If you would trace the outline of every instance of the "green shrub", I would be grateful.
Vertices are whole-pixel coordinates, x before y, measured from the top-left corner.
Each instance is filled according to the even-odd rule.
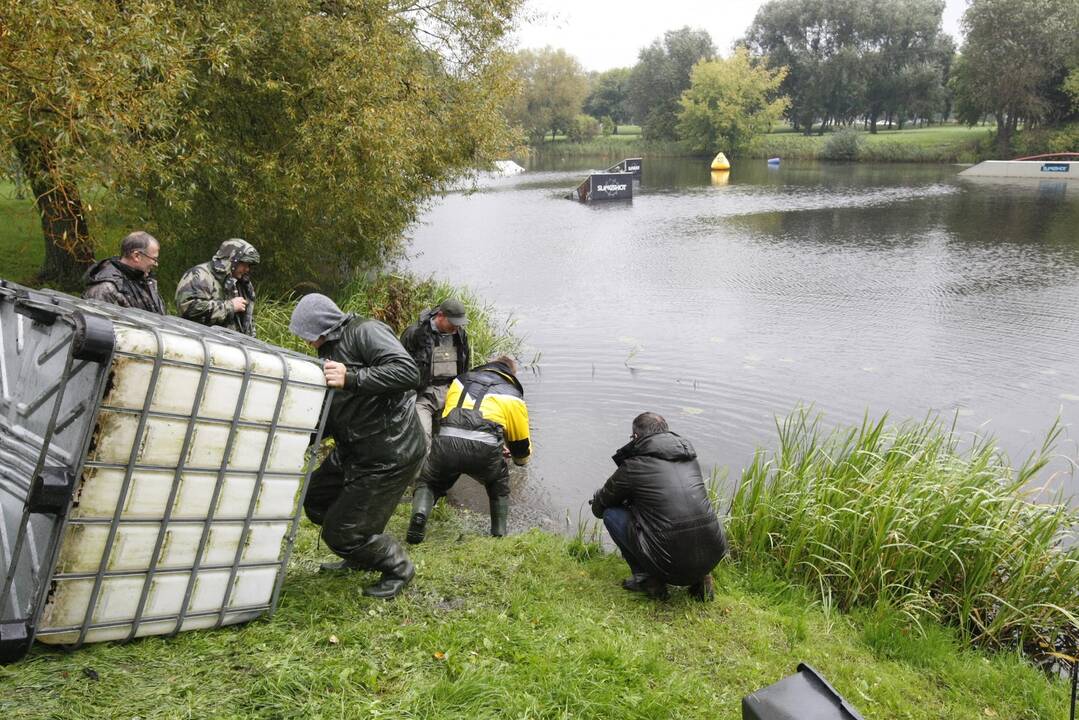
[[[862,133],[852,129],[843,129],[832,134],[825,140],[823,149],[821,153],[821,158],[832,160],[852,161],[858,159],[862,142]]]
[[[566,135],[570,141],[577,143],[582,143],[594,139],[600,132],[600,123],[594,118],[588,115],[582,114],[578,114],[574,119]]]

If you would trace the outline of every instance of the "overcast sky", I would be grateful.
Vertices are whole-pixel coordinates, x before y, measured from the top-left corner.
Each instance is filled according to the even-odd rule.
[[[599,2],[583,0],[527,0],[525,15],[533,19],[524,21],[517,35],[517,47],[522,48],[541,48],[548,45],[564,49],[579,60],[586,70],[605,70],[616,67],[630,67],[636,63],[639,50],[669,30],[688,26],[707,30],[722,55],[728,55],[733,42],[744,34],[764,0],[632,0]],[[942,28],[960,43],[959,23],[968,0],[946,0]]]

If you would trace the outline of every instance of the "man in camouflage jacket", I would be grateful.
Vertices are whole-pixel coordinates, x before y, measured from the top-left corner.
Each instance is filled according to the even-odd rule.
[[[196,266],[188,270],[181,279],[176,289],[176,303],[179,314],[183,318],[209,326],[223,326],[251,336],[255,336],[254,311],[255,290],[250,278],[251,267],[260,261],[259,253],[251,244],[242,239],[235,238],[224,241],[211,261]]]

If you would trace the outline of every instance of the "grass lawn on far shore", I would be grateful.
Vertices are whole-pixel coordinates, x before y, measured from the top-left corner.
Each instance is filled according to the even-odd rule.
[[[799,661],[811,664],[868,719],[1059,719],[1067,713],[1067,683],[1045,677],[1013,653],[987,655],[961,648],[947,631],[929,626],[924,637],[897,617],[878,613],[842,614],[772,576],[723,563],[717,571],[717,598],[703,605],[676,588],[669,602],[657,603],[618,587],[627,570],[621,559],[582,542],[536,531],[499,540],[475,533],[457,512],[438,510],[426,543],[411,549],[419,574],[403,595],[392,603],[364,598],[359,591],[371,574],[319,574],[316,565],[330,554],[317,546],[315,528],[304,524],[276,615],[242,626],[118,644],[97,644],[67,654],[38,642],[27,659],[0,669],[0,716],[7,720],[49,718],[509,718],[739,718],[741,697],[793,673]],[[407,510],[402,505],[389,528],[397,538],[404,535]]]

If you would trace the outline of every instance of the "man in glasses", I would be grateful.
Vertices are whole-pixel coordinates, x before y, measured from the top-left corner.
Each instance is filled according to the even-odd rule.
[[[160,246],[158,241],[146,231],[135,231],[126,236],[121,242],[120,257],[111,257],[98,262],[88,270],[85,277],[86,287],[83,298],[114,304],[126,308],[135,308],[158,314],[165,314],[165,306],[159,294],[156,280],[151,274],[159,263]]]
[[[618,450],[612,458],[618,467],[590,502],[593,514],[601,519],[633,574],[621,584],[628,591],[645,593],[654,598],[667,599],[667,584],[689,586],[690,594],[702,601],[711,600],[713,593],[711,571],[726,553],[727,546],[722,527],[708,496],[695,451],[687,440],[670,431],[666,421],[657,413],[645,412],[634,418],[630,442]]]

